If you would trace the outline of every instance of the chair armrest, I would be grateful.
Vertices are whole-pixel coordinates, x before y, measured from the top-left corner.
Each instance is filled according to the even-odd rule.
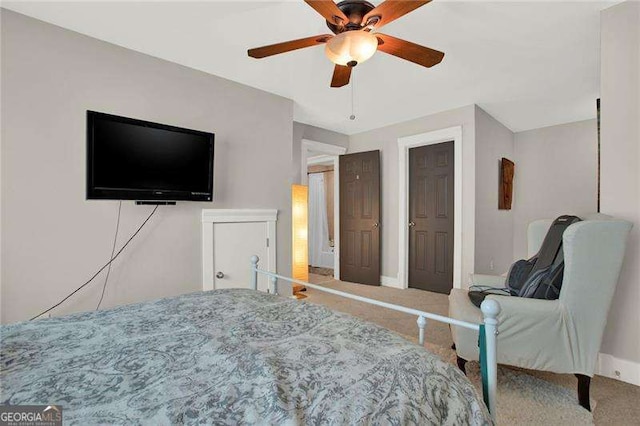
[[[504,276],[499,276],[479,274],[471,274],[471,285],[477,285],[486,286],[498,288],[504,288],[506,279]]]
[[[563,317],[562,308],[559,300],[547,300],[509,296],[489,295],[486,297],[495,300],[500,304],[501,311],[498,317],[499,323],[498,327],[501,334],[501,338],[517,337],[536,338],[533,336],[543,336],[555,333],[561,334],[562,327]]]
[[[486,297],[496,300],[500,305],[501,309],[501,313],[513,313],[529,315],[549,315],[547,314],[558,312],[559,304],[558,300],[552,300],[529,298],[512,296],[492,295],[491,294]]]
[[[571,372],[572,361],[569,359],[573,354],[567,337],[564,307],[558,300],[543,300],[488,294],[486,300],[495,300],[501,307],[498,317],[498,363],[526,368],[563,372]],[[450,296],[450,308],[449,315],[453,318],[476,322],[483,321],[481,312],[468,299],[467,295],[463,290],[453,289]],[[478,360],[478,333],[456,326],[451,328],[458,356],[468,360]]]

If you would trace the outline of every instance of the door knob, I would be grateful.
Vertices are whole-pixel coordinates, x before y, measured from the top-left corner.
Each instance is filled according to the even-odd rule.
[[[408,225],[410,226],[408,227],[413,227],[415,226],[415,222],[411,221],[410,221]]]
[[[379,226],[378,222],[374,222],[373,227],[373,228],[377,228]]]
[[[216,278],[220,279],[224,278],[224,273],[220,271],[218,273],[217,271]]]

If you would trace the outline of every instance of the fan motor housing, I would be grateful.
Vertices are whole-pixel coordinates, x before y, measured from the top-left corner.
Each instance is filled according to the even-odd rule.
[[[375,6],[367,1],[363,0],[344,0],[337,3],[337,7],[346,15],[350,22],[344,23],[336,17],[335,22],[326,21],[329,28],[335,35],[344,31],[359,30],[367,23],[362,22],[364,16],[372,10],[373,10]]]

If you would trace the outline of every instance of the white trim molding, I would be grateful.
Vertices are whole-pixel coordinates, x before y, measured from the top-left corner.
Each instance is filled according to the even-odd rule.
[[[346,153],[347,148],[337,145],[329,144],[311,140],[307,139],[302,139],[302,146],[309,151],[314,151],[321,152],[328,155],[341,155]]]
[[[383,276],[381,276],[381,286],[400,289],[405,289],[399,283],[397,277]]]
[[[201,218],[202,228],[202,280],[203,290],[214,290],[214,273],[215,269],[214,262],[214,223],[265,222],[267,227],[268,251],[269,255],[266,263],[267,270],[276,273],[277,246],[276,233],[276,224],[278,211],[275,209],[203,209]]]
[[[340,223],[339,170],[339,156],[346,154],[347,148],[305,139],[301,141],[301,183],[308,186],[308,177],[307,173],[309,162],[308,152],[311,151],[321,153],[324,161],[332,159],[334,168],[334,278],[340,281]]]
[[[596,374],[606,377],[626,382],[640,387],[640,363],[635,362],[628,360],[617,358],[609,354],[599,353],[597,363]]]
[[[202,223],[218,223],[241,222],[277,222],[277,209],[202,209]]]
[[[452,141],[454,145],[454,239],[453,288],[462,288],[462,173],[462,126],[456,126],[425,133],[399,138],[398,143],[399,175],[398,179],[399,185],[399,208],[398,257],[399,263],[398,288],[408,288],[408,271],[409,267],[408,254],[408,225],[409,219],[408,214],[409,208],[408,204],[409,178],[409,149],[416,147]]]
[[[308,167],[309,151],[318,152],[334,159],[334,170],[337,170],[337,157],[346,153],[347,148],[340,146],[304,139],[302,139],[301,146],[301,184],[306,185],[308,184],[307,168]],[[337,182],[337,175],[336,180]]]
[[[308,157],[307,160],[307,165],[314,165],[330,163],[333,165],[334,160],[335,156],[327,155],[316,155],[318,156]]]

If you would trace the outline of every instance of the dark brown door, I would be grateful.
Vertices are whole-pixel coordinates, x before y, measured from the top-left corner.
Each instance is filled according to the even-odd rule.
[[[360,153],[341,155],[339,161],[340,217],[340,280],[372,285],[380,285],[380,151],[371,151]]]
[[[409,232],[409,287],[449,294],[453,286],[454,199],[454,142],[447,142],[409,149]]]

